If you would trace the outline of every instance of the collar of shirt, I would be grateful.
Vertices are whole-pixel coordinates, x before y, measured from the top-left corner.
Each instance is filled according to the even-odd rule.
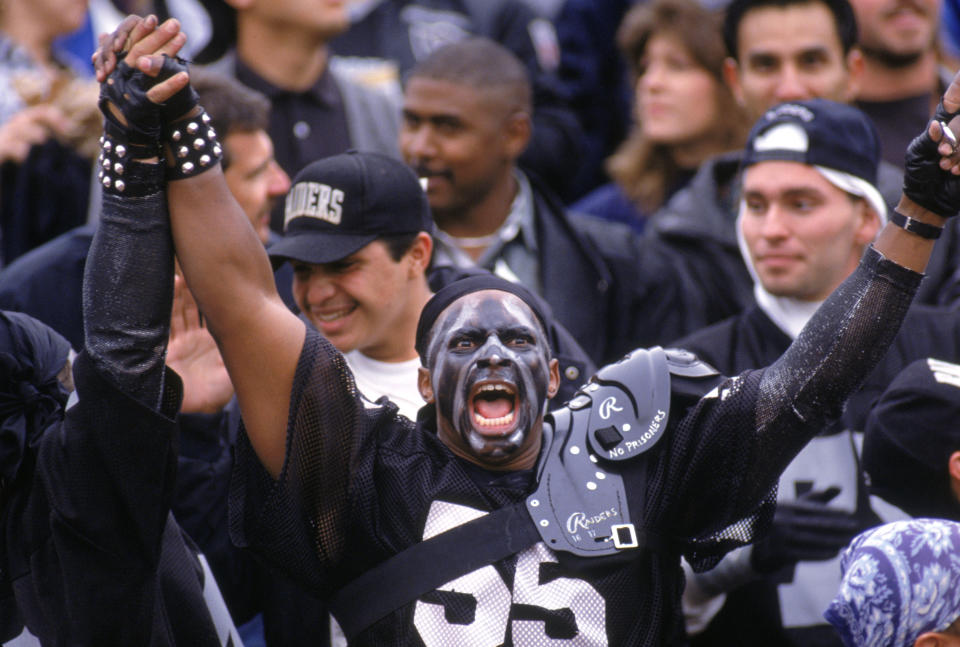
[[[249,87],[262,93],[272,100],[283,95],[309,97],[319,104],[325,106],[336,106],[341,100],[330,71],[329,64],[324,67],[324,71],[314,84],[306,90],[301,92],[295,92],[278,87],[260,76],[237,56],[235,56],[235,73],[237,80]]]
[[[521,249],[525,255],[536,258],[538,250],[533,195],[529,180],[521,171],[515,170],[514,174],[518,189],[506,219],[496,232],[493,240],[476,263],[458,247],[455,238],[438,229],[434,233],[436,244],[436,264],[441,265],[452,265],[458,267],[471,267],[476,265],[493,268],[497,259],[503,256],[503,252],[508,245]]]

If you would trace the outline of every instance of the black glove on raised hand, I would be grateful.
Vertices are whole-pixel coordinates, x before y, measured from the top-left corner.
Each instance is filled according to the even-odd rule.
[[[820,491],[810,491],[789,502],[778,502],[771,531],[753,546],[750,565],[759,573],[772,573],[801,561],[820,561],[833,558],[857,533],[873,523],[861,515],[826,506],[841,491],[836,486]]]
[[[937,150],[939,144],[929,136],[929,127],[911,141],[905,155],[905,168],[903,192],[909,199],[928,210],[943,217],[953,217],[960,211],[960,177],[940,168],[939,164],[941,157]],[[960,111],[949,114],[940,102],[933,119],[947,125]]]
[[[147,92],[155,81],[142,72],[120,61],[115,69],[101,85],[98,105],[105,118],[105,135],[112,141],[110,149],[116,145],[120,145],[130,152],[132,159],[145,159],[157,156],[159,152],[159,141],[161,129],[161,117],[158,105],[148,99]]]

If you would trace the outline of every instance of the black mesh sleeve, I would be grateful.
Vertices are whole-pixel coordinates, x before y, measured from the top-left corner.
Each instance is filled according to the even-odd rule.
[[[858,387],[882,357],[896,334],[922,277],[884,258],[871,247],[865,254],[857,270],[828,298],[782,357],[766,369],[747,372],[729,380],[699,402],[675,427],[675,436],[654,474],[655,502],[650,512],[654,521],[665,520],[668,527],[688,542],[683,551],[696,570],[710,567],[728,550],[751,541],[756,532],[769,520],[778,476],[803,446],[831,420],[839,416],[846,398]]]
[[[362,399],[344,359],[329,342],[309,328],[295,375],[291,398],[285,462],[278,480],[273,480],[259,462],[244,433],[240,434],[236,463],[230,487],[230,533],[235,545],[252,548],[265,559],[320,595],[330,590],[330,571],[340,565],[346,549],[358,490],[361,498],[375,496],[369,469],[377,450],[372,438],[379,424],[396,421],[396,407],[392,404],[374,404]]]
[[[110,377],[123,391],[156,409],[163,390],[164,363],[173,294],[173,246],[169,223],[165,193],[159,190],[141,197],[123,197],[104,191],[100,223],[89,252],[84,274],[83,291],[84,326],[87,350],[98,369]],[[161,176],[163,171],[159,164],[145,165]]]
[[[859,267],[818,310],[783,356],[764,372],[756,408],[756,424],[762,452],[780,459],[770,461],[769,470],[760,474],[761,479],[774,481],[787,464],[810,438],[810,434],[798,433],[798,429],[819,430],[827,422],[838,417],[848,396],[856,390],[885,354],[896,334],[923,276],[889,261],[870,246]]]

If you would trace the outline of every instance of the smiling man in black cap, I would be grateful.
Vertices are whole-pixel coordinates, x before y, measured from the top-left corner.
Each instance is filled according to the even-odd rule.
[[[426,197],[414,173],[400,161],[375,153],[351,152],[319,160],[307,166],[297,175],[285,201],[284,237],[267,249],[273,263],[291,262],[294,272],[292,292],[302,315],[344,355],[361,391],[372,400],[387,394],[411,420],[424,402],[415,388],[419,359],[413,342],[419,313],[432,294],[426,276],[431,256],[433,225]]]
[[[557,391],[558,375],[534,302],[521,287],[481,281],[468,287],[457,281],[437,292],[421,317],[421,393],[427,402],[414,425],[385,400],[371,405],[361,397],[340,352],[286,309],[275,292],[269,264],[248,223],[230,202],[218,165],[203,151],[217,148],[209,132],[171,165],[167,193],[177,255],[234,380],[244,421],[233,488],[233,537],[331,601],[334,613],[356,645],[532,645],[564,640],[583,645],[682,645],[680,553],[698,570],[710,566],[732,548],[752,540],[770,519],[773,486],[779,473],[883,356],[915,292],[939,227],[960,209],[960,179],[937,165],[960,166],[960,155],[944,150],[942,125],[935,123],[910,146],[902,208],[905,219],[887,224],[849,279],[828,298],[793,345],[772,366],[724,380],[691,357],[644,349],[602,369],[567,406],[546,414],[547,399]],[[202,108],[181,93],[189,77],[179,71],[158,84],[126,67],[134,63],[153,76],[163,61],[138,57],[156,52],[173,34],[136,28],[125,61],[114,70],[112,51],[99,58],[100,72],[131,93],[109,92],[135,126],[113,136],[140,139],[153,118],[171,135],[202,121]],[[960,76],[951,87],[937,120],[950,122],[960,111]],[[343,193],[343,212],[363,194]]]

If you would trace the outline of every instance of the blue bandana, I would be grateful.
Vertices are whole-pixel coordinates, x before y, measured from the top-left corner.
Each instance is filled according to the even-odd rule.
[[[847,647],[900,647],[912,645],[922,633],[943,631],[960,617],[960,524],[946,520],[919,518],[879,526],[858,535],[844,552],[841,561],[842,580],[840,590],[823,615],[835,627]]]

